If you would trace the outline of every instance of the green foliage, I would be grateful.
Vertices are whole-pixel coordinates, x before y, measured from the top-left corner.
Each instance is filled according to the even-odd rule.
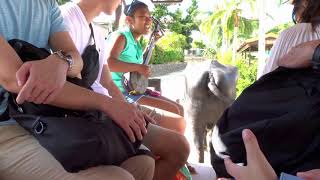
[[[279,35],[283,30],[287,29],[295,24],[292,22],[288,22],[290,23],[281,24],[273,28],[266,33],[268,34],[272,34]]]
[[[258,30],[258,21],[254,20],[248,19],[242,16],[242,9],[239,8],[241,3],[246,2],[252,7],[254,6],[256,0],[224,0],[221,4],[221,6],[214,10],[208,18],[203,21],[200,25],[200,29],[211,41],[213,47],[218,51],[222,47],[227,47],[233,41],[235,28],[238,27],[238,34],[236,34],[237,37],[245,39],[252,37],[254,32]],[[234,47],[238,44],[233,44]]]
[[[257,36],[258,31],[257,31],[259,27],[259,21],[257,20],[248,19],[243,17],[240,17],[240,19],[239,24],[240,22],[239,28],[239,32],[238,37],[241,39],[248,39],[253,38]]]
[[[253,59],[246,59],[244,58],[240,55],[238,55],[237,58],[236,65],[238,69],[238,79],[236,88],[237,90],[237,96],[239,96],[242,92],[245,89],[249,86],[256,81],[257,73],[257,60]],[[220,63],[225,64],[233,65],[232,62],[232,52],[233,51],[229,50],[227,52],[223,54],[219,53],[217,54],[217,58]]]
[[[257,73],[257,60],[252,60],[251,63],[245,59],[242,58],[237,60],[237,65],[239,74],[238,78],[237,87],[236,85],[237,92],[237,96],[239,96],[243,91],[245,89],[256,81]]]
[[[168,5],[169,4],[157,4],[156,6],[155,4],[154,12],[153,10],[152,14],[156,19],[161,20],[162,20],[162,17],[164,17],[168,15],[169,14]]]
[[[183,49],[187,44],[186,40],[186,36],[174,32],[170,33],[166,33],[166,35],[160,39],[156,44],[164,49],[172,49],[183,50]]]
[[[183,19],[183,12],[179,9],[177,9],[174,13],[170,13],[171,18],[172,16],[173,21],[168,24],[167,27],[170,31],[177,32],[175,33],[182,34],[183,32],[183,30],[186,25],[181,23],[181,22]]]
[[[216,59],[217,57],[217,53],[215,49],[213,48],[211,48],[207,47],[204,51],[203,56],[209,59]]]
[[[151,60],[151,63],[156,64],[160,64],[174,62],[180,62],[184,60],[184,56],[183,49],[187,44],[186,39],[186,37],[180,34],[174,33],[168,33],[158,41],[153,52]]]
[[[178,50],[170,49],[165,50],[162,48],[158,46],[156,46],[152,55],[151,63],[154,64],[162,64],[174,62],[183,62],[184,56],[183,52]]]
[[[57,3],[60,5],[64,4],[70,1],[71,0],[57,0]]]
[[[141,37],[139,41],[140,44],[143,50],[144,49],[146,48],[148,42],[146,38],[142,37]]]
[[[222,54],[221,52],[217,53],[217,58],[220,63],[224,64],[233,65],[235,64],[232,64],[232,52],[233,51],[229,50],[227,51],[226,52]]]
[[[165,26],[165,28],[169,29],[171,32],[175,32],[182,35],[186,36],[186,39],[187,43],[185,47],[184,45],[184,49],[190,49],[193,40],[191,37],[191,32],[194,30],[199,30],[198,27],[200,23],[196,20],[196,16],[198,15],[198,5],[197,0],[192,0],[192,4],[191,5],[187,10],[187,14],[184,18],[183,13],[180,9],[178,9],[174,12],[169,12],[168,7],[168,5],[163,4],[155,5],[155,9],[153,13],[153,16],[161,21]],[[170,19],[170,21],[166,23],[163,22],[166,21],[162,18],[166,18]]]
[[[203,41],[193,41],[192,47],[195,48],[205,49],[206,47],[206,46]]]

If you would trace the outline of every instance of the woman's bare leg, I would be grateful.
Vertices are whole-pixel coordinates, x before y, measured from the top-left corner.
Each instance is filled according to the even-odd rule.
[[[157,125],[168,129],[173,130],[183,135],[185,131],[186,127],[186,123],[185,119],[181,116],[171,112],[156,108],[147,106],[142,106],[141,108],[143,112],[147,114],[157,122]]]
[[[168,100],[163,98],[164,97],[159,97],[143,96],[143,97],[139,99],[138,103],[142,105],[145,105],[153,107],[164,110],[180,115],[184,113],[179,112],[181,111],[181,109],[177,103],[172,102],[171,99],[169,102]]]

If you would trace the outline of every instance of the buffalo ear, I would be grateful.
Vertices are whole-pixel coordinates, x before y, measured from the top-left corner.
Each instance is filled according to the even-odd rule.
[[[210,77],[210,80],[207,85],[211,93],[216,97],[222,101],[228,104],[230,104],[235,100],[224,95],[218,87],[214,80],[214,77]]]
[[[217,91],[220,91],[217,86],[215,82],[215,80],[212,74],[209,73],[209,80],[207,86],[212,94],[216,96],[217,96]]]

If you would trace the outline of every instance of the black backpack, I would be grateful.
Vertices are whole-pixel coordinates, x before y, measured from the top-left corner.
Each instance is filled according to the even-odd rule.
[[[218,122],[213,132],[211,150],[211,162],[213,167],[219,176],[228,176],[223,161],[223,157],[227,155],[236,163],[244,163],[246,166],[246,154],[241,134],[243,129],[251,129],[256,135],[262,150],[268,160],[278,175],[282,172],[294,174],[297,172],[320,168],[320,73],[310,68],[293,70],[280,67],[276,70],[262,77],[244,91],[232,105],[224,113]]]
[[[16,94],[11,93],[11,98],[9,98],[9,113],[10,117],[16,120],[21,126],[32,134],[39,142],[46,149],[57,159],[68,172],[77,172],[94,166],[103,165],[119,165],[125,160],[132,156],[143,154],[149,154],[149,152],[144,150],[140,150],[141,141],[137,141],[133,144],[124,131],[110,118],[100,111],[78,111],[41,104],[40,105],[28,102],[19,105],[15,102]],[[15,49],[17,53],[23,61],[34,60],[40,60],[45,58],[51,54],[47,50],[38,48],[29,43],[15,39],[8,42]],[[76,78],[67,78],[68,81],[90,90],[91,82]],[[90,65],[84,67],[95,67]]]
[[[91,34],[90,41],[93,40],[93,44],[91,45],[89,41],[89,44],[85,49],[82,55],[83,63],[83,68],[81,72],[82,82],[85,83],[85,86],[89,87],[94,83],[98,76],[99,70],[99,53],[96,48],[94,32],[91,23],[89,26],[91,30]]]

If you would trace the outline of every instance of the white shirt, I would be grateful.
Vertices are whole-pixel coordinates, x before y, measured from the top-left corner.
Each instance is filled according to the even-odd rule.
[[[69,31],[71,37],[76,47],[80,54],[82,54],[87,46],[94,43],[91,37],[91,30],[87,21],[83,13],[78,5],[74,3],[70,2],[60,7],[66,25]],[[103,35],[99,32],[95,28],[94,24],[92,24],[94,32],[95,40],[97,49],[99,53],[99,71],[97,79],[91,87],[96,92],[109,96],[108,90],[102,86],[100,82],[103,65],[107,63],[107,59],[105,39]]]
[[[279,59],[283,56],[288,53],[291,48],[299,44],[310,41],[320,39],[320,26],[317,27],[315,31],[313,31],[311,24],[312,23],[299,23],[290,28],[283,31],[277,39],[271,50],[271,54],[265,65],[262,75],[266,74],[276,69],[278,66],[277,64]]]

